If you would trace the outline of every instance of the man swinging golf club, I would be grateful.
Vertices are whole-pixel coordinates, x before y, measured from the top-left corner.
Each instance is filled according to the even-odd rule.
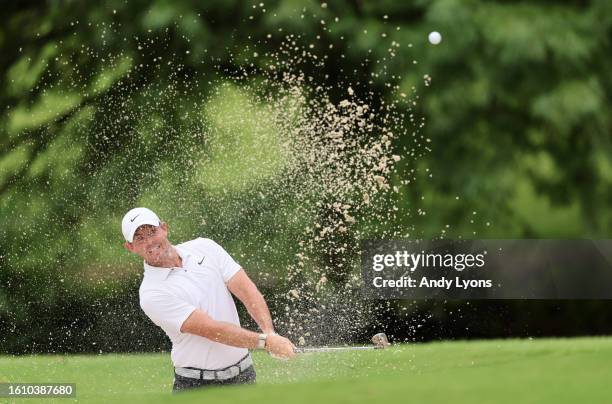
[[[129,211],[122,220],[122,231],[125,239],[124,248],[144,258],[144,275],[139,291],[141,308],[151,320],[165,331],[172,343],[171,357],[175,370],[173,391],[209,385],[251,383],[255,381],[256,375],[248,349],[264,349],[275,357],[288,358],[294,356],[295,347],[290,340],[275,333],[269,310],[263,297],[246,273],[220,245],[210,239],[199,238],[173,246],[168,239],[168,225],[160,220],[156,214],[147,208],[136,208]],[[262,331],[258,333],[241,328],[235,304],[231,294],[235,295],[245,306]]]

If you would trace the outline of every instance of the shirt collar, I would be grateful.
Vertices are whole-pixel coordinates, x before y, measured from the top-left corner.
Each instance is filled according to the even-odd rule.
[[[143,260],[144,266],[144,271],[146,275],[152,277],[157,280],[165,280],[169,275],[176,267],[157,267],[150,265]],[[192,254],[178,246],[173,246],[173,247],[181,258],[182,262],[182,266],[185,267],[189,258]]]

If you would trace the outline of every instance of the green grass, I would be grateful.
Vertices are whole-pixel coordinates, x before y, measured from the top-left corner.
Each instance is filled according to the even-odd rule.
[[[171,395],[172,371],[169,354],[131,354],[0,357],[0,382],[71,382],[77,384],[77,401],[101,403],[117,402],[134,403],[189,402],[230,403],[282,402],[320,404],[331,402],[348,403],[399,402],[482,403],[606,402],[610,399],[609,390],[612,379],[612,338],[577,338],[573,339],[503,340],[461,342],[449,342],[396,346],[384,351],[362,351],[303,355],[292,361],[277,361],[260,352],[254,354],[258,379],[256,386],[225,387]],[[69,402],[69,399],[44,399],[44,403]]]

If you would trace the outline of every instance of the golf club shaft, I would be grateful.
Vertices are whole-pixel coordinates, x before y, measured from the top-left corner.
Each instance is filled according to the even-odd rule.
[[[382,347],[376,346],[360,346],[352,347],[321,347],[299,348],[295,348],[294,353],[304,353],[325,352],[341,351],[358,350],[366,350],[379,349]]]

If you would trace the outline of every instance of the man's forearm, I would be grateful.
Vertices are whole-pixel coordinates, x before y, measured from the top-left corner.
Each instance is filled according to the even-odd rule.
[[[245,329],[234,324],[212,319],[208,314],[196,308],[181,326],[180,331],[186,333],[195,334],[226,345],[245,348],[254,349],[259,347],[260,338],[259,334]],[[265,345],[265,349],[272,354],[285,358],[289,358],[295,355],[294,346],[287,338],[276,335],[270,335],[266,338]]]
[[[274,329],[269,309],[262,295],[243,269],[242,269],[228,282],[228,287],[233,294],[244,304],[249,314],[264,333],[273,333]]]
[[[181,331],[193,334],[198,335],[223,344],[238,347],[253,349],[258,348],[259,338],[259,334],[255,332],[245,329],[233,324],[221,321],[212,320],[211,318],[196,310],[186,321]]]
[[[249,314],[264,333],[273,333],[274,329],[273,324],[268,306],[260,292],[257,289],[248,295],[244,303]]]
[[[259,334],[255,332],[245,329],[230,323],[222,322],[216,322],[216,324],[210,332],[208,338],[221,343],[227,345],[252,349],[256,349],[258,347],[259,339]]]

